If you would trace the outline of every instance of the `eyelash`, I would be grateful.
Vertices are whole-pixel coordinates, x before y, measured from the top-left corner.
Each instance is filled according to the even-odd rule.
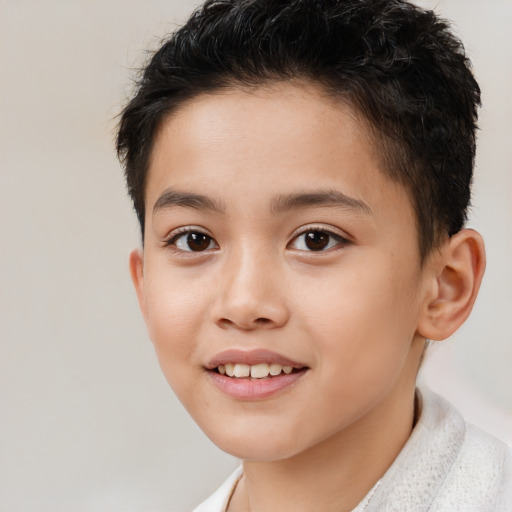
[[[340,233],[322,226],[316,226],[308,226],[299,230],[292,235],[292,239],[288,246],[303,237],[309,233],[313,233],[325,235],[330,239],[328,246],[334,239],[335,243],[326,249],[324,248],[316,251],[310,248],[310,250],[302,249],[295,249],[297,250],[314,253],[325,253],[340,247],[344,247],[352,243],[351,241]]]
[[[206,233],[200,228],[192,226],[187,226],[173,231],[167,240],[165,240],[164,245],[171,248],[177,252],[182,253],[201,253],[211,249],[210,246],[212,242],[218,246],[215,241],[213,237],[212,237]],[[194,234],[201,235],[205,237],[209,240],[208,247],[203,250],[197,251],[182,249],[177,246],[179,239]]]
[[[214,249],[218,249],[218,245],[214,238],[207,234],[200,228],[191,226],[181,228],[171,233],[170,237],[164,242],[164,246],[172,248],[175,251],[181,254],[186,253],[202,253]],[[322,247],[318,250],[299,248],[301,249],[293,248],[293,250],[315,253],[329,252],[336,249],[338,246],[345,247],[352,242],[339,233],[321,226],[308,226],[296,232],[292,236],[291,241],[287,244],[287,248],[304,236],[310,233],[325,235],[328,237],[327,248]],[[180,248],[176,245],[180,239],[194,234],[206,237],[208,242],[208,246],[201,250],[196,251]],[[307,246],[307,240],[303,244]],[[213,243],[216,247],[210,247]],[[330,245],[334,239],[335,243]]]

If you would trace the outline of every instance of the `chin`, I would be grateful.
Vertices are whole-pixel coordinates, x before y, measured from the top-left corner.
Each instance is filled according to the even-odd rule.
[[[289,459],[298,453],[295,450],[281,446],[277,447],[273,444],[269,445],[264,442],[249,442],[246,440],[239,442],[228,441],[225,443],[218,443],[217,446],[223,451],[239,459],[246,461],[268,462]],[[247,445],[251,443],[251,447]]]
[[[206,434],[215,445],[223,451],[239,459],[255,461],[268,461],[283,460],[292,457],[302,450],[301,449],[292,435],[277,432],[273,429],[264,428],[259,430],[251,429],[245,429],[241,431],[235,431],[232,429],[227,429],[220,432],[218,430],[212,431],[204,430]]]

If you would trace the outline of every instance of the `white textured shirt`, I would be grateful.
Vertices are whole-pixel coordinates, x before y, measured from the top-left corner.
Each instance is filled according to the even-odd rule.
[[[393,463],[380,480],[353,512],[433,512],[512,512],[512,449],[474,426],[466,423],[458,411],[443,398],[428,390],[421,390],[423,400],[421,415],[409,439]],[[193,512],[225,512],[231,496],[243,472],[240,466],[213,495],[196,508]]]

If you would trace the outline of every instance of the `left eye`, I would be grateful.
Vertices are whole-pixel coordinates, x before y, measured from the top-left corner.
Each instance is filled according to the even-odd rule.
[[[319,252],[328,250],[338,245],[347,243],[347,240],[340,236],[324,230],[312,229],[299,234],[290,244],[293,249],[305,251],[312,251]]]
[[[206,250],[215,248],[216,246],[214,239],[207,234],[197,231],[189,231],[177,235],[170,240],[169,245],[173,245],[178,249],[182,251],[193,252],[201,252]]]

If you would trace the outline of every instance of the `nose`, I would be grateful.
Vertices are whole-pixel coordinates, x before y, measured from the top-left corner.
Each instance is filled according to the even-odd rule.
[[[289,311],[285,300],[286,294],[283,276],[279,271],[278,265],[270,256],[262,251],[252,251],[248,248],[227,258],[223,265],[217,294],[212,311],[214,322],[223,329],[233,328],[246,331],[261,329],[271,329],[284,326],[289,320]]]

